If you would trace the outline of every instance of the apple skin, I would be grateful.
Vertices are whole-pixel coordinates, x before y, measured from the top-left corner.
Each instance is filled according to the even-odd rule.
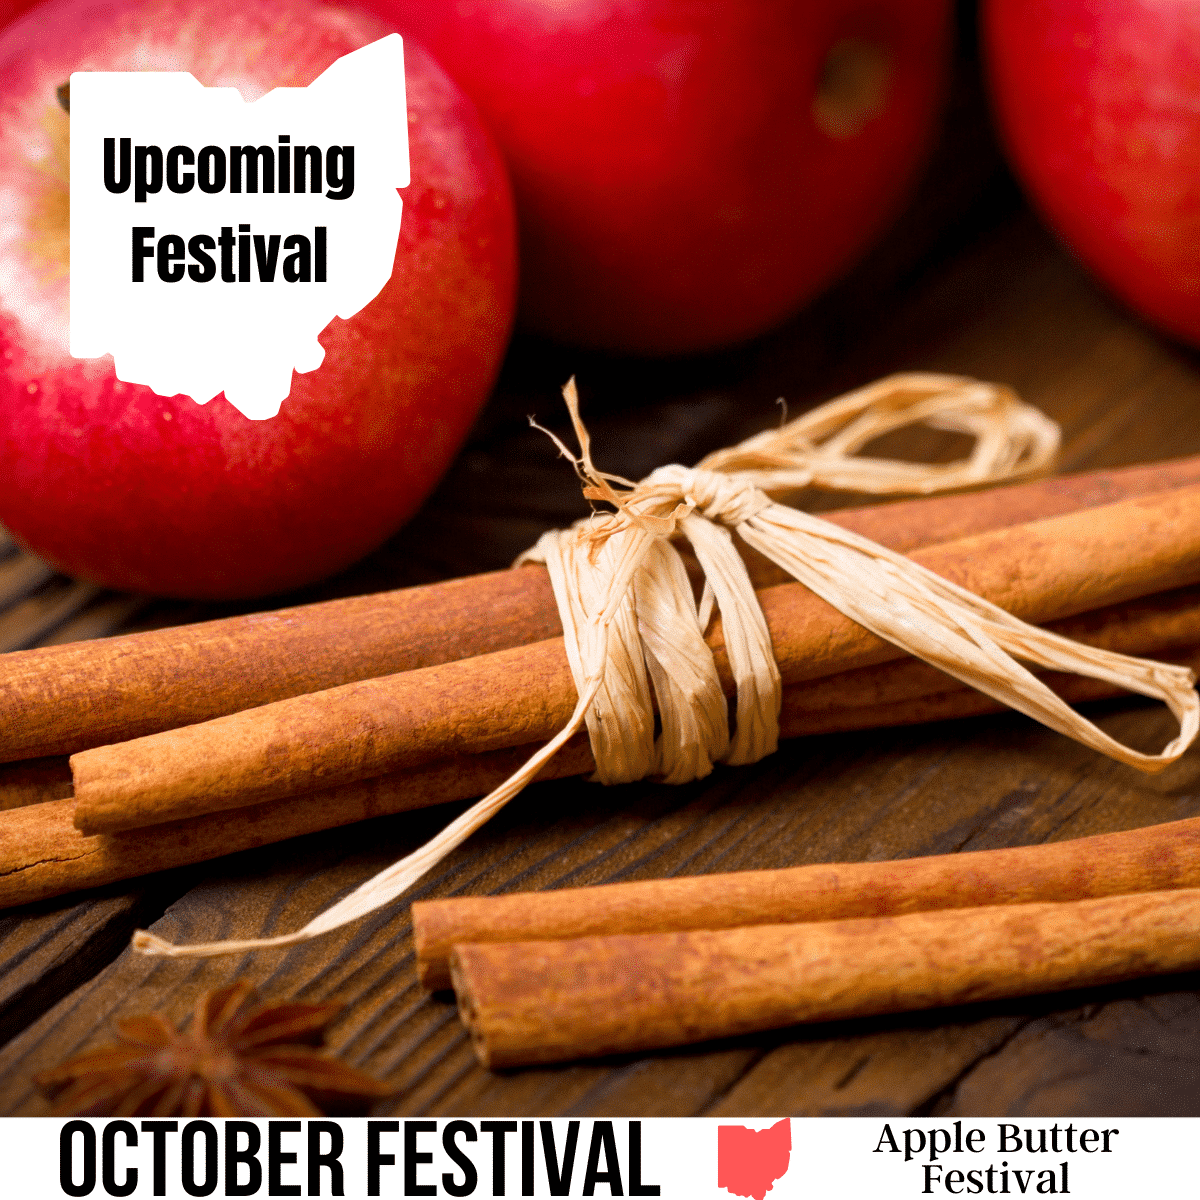
[[[12,21],[17,16],[31,7],[37,0],[0,0],[0,28]]]
[[[1200,5],[1132,0],[990,0],[983,9],[987,61],[995,113],[1014,169],[1050,225],[1096,276],[1131,308],[1162,329],[1196,346],[1200,339]]]
[[[521,231],[521,314],[524,324],[568,342],[626,351],[664,353],[701,350],[745,340],[775,325],[819,292],[860,255],[895,213],[928,150],[944,88],[951,25],[945,0],[414,0],[368,0],[374,9],[420,40],[474,100],[503,150],[512,176]],[[830,47],[855,41],[886,49],[892,66],[881,109],[853,135],[829,136],[814,119],[814,101]]]
[[[469,101],[419,46],[405,42],[412,183],[407,189],[393,274],[381,293],[349,321],[336,319],[320,336],[327,356],[317,371],[297,376],[277,418],[251,422],[219,396],[202,407],[185,396],[165,398],[115,379],[111,359],[75,360],[68,353],[67,115],[56,102],[55,89],[74,69],[187,69],[207,85],[237,85],[249,99],[280,85],[306,85],[342,55],[392,31],[368,12],[306,0],[119,0],[49,0],[0,33],[0,204],[8,223],[0,228],[0,521],[26,546],[69,573],[126,590],[198,598],[248,597],[288,589],[331,574],[373,549],[413,513],[455,454],[495,377],[510,332],[515,302],[515,223],[504,165]]]

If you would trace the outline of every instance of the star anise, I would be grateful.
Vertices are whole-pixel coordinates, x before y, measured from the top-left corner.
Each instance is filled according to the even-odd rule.
[[[341,1108],[391,1094],[391,1089],[362,1072],[317,1052],[324,1029],[339,1011],[338,1004],[260,1003],[249,984],[240,983],[208,993],[199,1003],[190,1030],[181,1033],[157,1013],[130,1018],[116,1024],[121,1044],[81,1054],[38,1076],[36,1081],[54,1100],[54,1116],[321,1116],[315,1101]]]

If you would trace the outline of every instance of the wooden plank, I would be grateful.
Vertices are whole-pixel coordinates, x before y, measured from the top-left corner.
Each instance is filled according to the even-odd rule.
[[[769,1116],[781,1111],[798,1116],[837,1116],[904,1115],[918,1111],[974,1063],[992,1052],[1025,1023],[1021,1016],[999,1015],[961,1022],[947,1022],[944,1014],[923,1014],[896,1020],[897,1028],[860,1033],[850,1028],[838,1036],[791,1042],[769,1052],[716,1103],[703,1112],[708,1116]]]
[[[999,1112],[1019,1118],[1081,1113],[1111,1116],[1197,1116],[1200,1103],[1200,973],[1164,980],[1151,987],[1133,985],[1098,992],[1082,1005],[1054,1012],[1028,1023],[994,1055],[981,1060],[935,1111],[944,1116],[977,1116]]]
[[[25,648],[35,645],[65,621],[76,617],[101,591],[95,584],[56,576],[0,614],[0,652]]]
[[[0,575],[0,605],[5,607],[27,596],[52,578],[54,571],[49,565],[32,555],[24,552],[8,553],[8,548],[0,541]]]
[[[133,931],[159,915],[166,903],[183,889],[184,875],[169,883],[160,880],[132,891],[108,889],[91,895],[83,901],[65,900],[27,907],[0,915],[0,959],[5,965],[0,977],[0,1040],[7,1041],[15,1036],[47,1009],[80,986],[125,950]]]
[[[171,876],[93,892],[81,900],[67,897],[0,913],[0,1042],[7,1041],[123,951],[134,929],[160,915],[166,904],[187,889],[191,876],[187,871]],[[66,758],[50,758],[0,765],[0,810],[71,795],[70,773]]]

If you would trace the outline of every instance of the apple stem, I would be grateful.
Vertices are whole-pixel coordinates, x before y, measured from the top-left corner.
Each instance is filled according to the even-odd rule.
[[[68,81],[60,85],[56,89],[56,94],[59,104],[69,115],[70,111],[70,82]]]

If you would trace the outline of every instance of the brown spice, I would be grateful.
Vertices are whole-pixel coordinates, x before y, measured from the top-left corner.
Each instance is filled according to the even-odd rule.
[[[35,759],[9,764],[0,764],[0,810],[15,808],[48,800],[72,797],[73,793],[72,779],[66,758],[51,758]]]
[[[806,731],[825,732],[818,720],[822,713],[831,713],[836,723],[829,728],[850,729],[861,727],[850,718],[856,709],[870,709],[873,718],[883,705],[912,705],[916,699],[963,691],[964,686],[933,666],[914,658],[908,657],[843,672],[787,690],[784,706],[794,719],[803,720]],[[1178,661],[1168,651],[1200,641],[1200,587],[1194,586],[1156,594],[1047,623],[1047,628],[1064,637],[1113,652]],[[1084,686],[1090,682],[1079,676],[1059,676],[1063,680],[1071,680],[1072,701],[1085,698]],[[1004,707],[979,693],[972,693],[987,706],[980,711],[999,711]],[[872,720],[873,725],[895,722]]]
[[[456,946],[450,962],[461,1013],[482,1063],[495,1068],[647,1050],[787,1026],[1007,998],[1200,967],[1200,888],[1067,902],[966,908],[889,917],[703,931]]]
[[[375,817],[483,795],[512,774],[535,747],[521,746],[479,754],[465,754],[368,781],[111,835],[83,835],[73,825],[75,801],[49,789],[42,802],[0,813],[0,907],[12,906],[196,862]],[[918,663],[899,661],[785,689],[780,731],[784,737],[954,718],[999,710],[1003,706]],[[1124,621],[1124,609],[1113,609],[1110,621],[1096,625],[1093,614],[1054,625],[1058,631],[1125,653],[1152,653],[1200,672],[1200,645],[1172,649],[1161,639],[1189,629],[1193,643],[1200,638],[1200,601],[1180,610],[1174,597],[1164,599],[1164,617],[1145,606],[1135,622]],[[594,764],[586,738],[580,735],[546,766],[540,778],[551,779],[592,772]],[[1067,701],[1077,702],[1116,694],[1117,689],[1100,681],[1051,674],[1044,677]],[[916,689],[908,698],[889,686],[888,673],[897,671]],[[866,702],[848,708],[838,704],[842,688]],[[883,703],[869,702],[875,689],[889,698]],[[877,672],[860,687],[852,680]],[[913,666],[923,669],[914,679],[908,676]]]
[[[622,934],[662,933],[887,916],[979,905],[1003,905],[1076,900],[1137,892],[1200,887],[1200,817],[1126,831],[1040,845],[875,862],[818,864],[784,869],[747,871],[497,896],[462,897],[413,903],[412,916],[418,975],[423,985],[432,989],[450,986],[449,959],[457,944],[549,941]]]
[[[382,775],[455,754],[470,754],[546,740],[567,723],[577,698],[561,637],[456,662],[350,684],[73,756],[77,827],[86,834],[119,831],[252,804]],[[1192,486],[967,538],[914,553],[913,560],[1028,621],[1040,623],[1200,581],[1200,488]],[[799,583],[765,589],[759,597],[783,680],[789,684],[901,657],[905,652],[838,612]],[[734,690],[719,620],[706,636],[727,694]]]
[[[111,638],[20,651],[0,656],[0,762],[66,753],[210,719],[223,714],[349,682],[482,653],[555,635],[560,629],[547,576],[541,569],[499,572],[436,584]]]
[[[68,753],[188,725],[293,696],[534,642],[557,635],[561,631],[546,571],[529,567],[408,589],[99,640],[16,652],[0,657],[0,762]],[[1082,474],[960,495],[933,497],[827,513],[826,518],[902,553],[1003,527],[1200,482],[1200,456],[1171,462]],[[751,554],[749,567],[757,588],[786,581],[781,569]]]
[[[190,1031],[179,1032],[157,1013],[122,1020],[117,1026],[121,1044],[81,1054],[38,1076],[37,1082],[54,1100],[53,1115],[92,1116],[274,1117],[322,1115],[314,1100],[342,1105],[386,1097],[391,1089],[362,1072],[312,1049],[341,1006],[258,1002],[250,985],[241,982],[209,993],[199,1002]]]
[[[83,835],[73,826],[74,799],[53,800],[0,812],[0,908],[25,904],[68,892],[198,862],[367,819],[484,794],[519,767],[527,755],[527,746],[486,754],[465,756],[417,768],[413,771],[234,810],[112,835]],[[551,778],[581,774],[594,768],[586,739],[579,739],[552,763],[542,777]]]

